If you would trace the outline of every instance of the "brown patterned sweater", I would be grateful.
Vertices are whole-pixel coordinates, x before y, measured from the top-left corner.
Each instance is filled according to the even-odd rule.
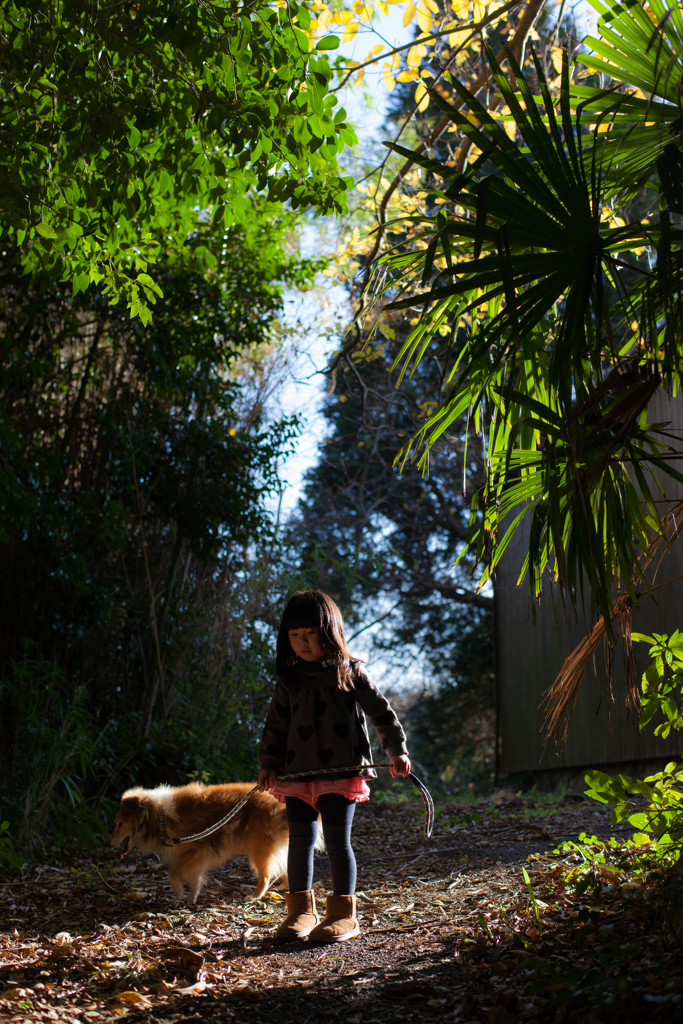
[[[392,708],[360,662],[354,662],[351,669],[354,681],[353,689],[346,691],[337,686],[337,669],[333,666],[311,666],[306,670],[297,666],[292,671],[293,681],[287,683],[279,679],[268,711],[259,753],[260,766],[284,775],[352,765],[372,764],[369,736],[365,719],[366,714],[388,757],[407,753],[405,734]],[[310,776],[307,780],[360,777],[373,778],[377,774],[371,767],[353,771]]]

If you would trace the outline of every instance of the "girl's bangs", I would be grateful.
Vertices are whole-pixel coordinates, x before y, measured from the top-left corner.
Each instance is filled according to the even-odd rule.
[[[321,608],[315,600],[306,595],[297,595],[291,599],[286,606],[282,621],[282,627],[285,631],[310,628],[319,629],[322,624]]]

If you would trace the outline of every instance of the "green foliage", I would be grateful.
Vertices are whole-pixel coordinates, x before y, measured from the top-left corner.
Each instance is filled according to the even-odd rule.
[[[486,788],[492,784],[495,752],[493,637],[491,616],[478,613],[460,614],[447,606],[441,609],[441,622],[437,621],[437,609],[424,636],[425,644],[433,644],[429,658],[431,673],[430,686],[416,697],[405,719],[412,754],[422,769],[449,791],[465,790],[469,783]]]
[[[8,771],[4,773],[0,786],[0,799],[5,807],[14,807],[19,813],[18,841],[23,844],[38,840],[46,828],[64,823],[59,804],[73,807],[83,803],[80,785],[94,758],[92,718],[85,706],[86,696],[84,687],[71,688],[62,670],[35,652],[35,645],[26,644],[23,656],[10,662],[9,671],[0,681],[0,703],[3,719],[2,737]]]
[[[683,54],[683,17],[680,7],[657,0],[645,7],[637,3],[613,5],[593,0],[592,5],[600,16],[600,37],[589,36],[583,41],[592,52],[580,55],[581,64],[617,82],[626,82],[642,91],[645,95],[619,93],[614,89],[574,86],[572,92],[590,112],[598,114],[603,126],[609,125],[609,130],[603,137],[601,164],[607,171],[611,187],[608,197],[617,196],[620,207],[643,187],[656,188],[656,175],[667,207],[681,214],[680,175],[680,102],[681,58]]]
[[[661,712],[666,720],[656,725],[654,734],[667,739],[672,728],[680,731],[683,727],[683,707],[680,699],[683,695],[683,634],[677,629],[671,636],[664,634],[655,634],[651,637],[641,633],[632,633],[632,640],[651,644],[649,655],[654,659],[643,674],[642,685],[640,728],[644,728],[657,712]]]
[[[18,855],[14,852],[14,846],[9,834],[9,821],[2,821],[0,824],[0,861],[5,860],[12,866],[20,869],[23,863],[23,858]]]
[[[46,6],[38,0],[2,0],[0,7],[0,59],[3,83],[0,116],[2,126],[0,232],[20,246],[23,265],[34,274],[45,271],[72,285],[74,296],[95,285],[113,304],[124,299],[131,315],[147,323],[162,292],[158,275],[151,277],[147,269],[170,247],[182,253],[189,235],[209,216],[216,226],[228,228],[249,218],[255,193],[320,213],[344,211],[349,180],[338,173],[337,153],[357,140],[329,87],[332,71],[322,44],[311,54],[307,32],[311,19],[307,5],[291,2],[281,5],[262,0],[230,4],[194,0],[180,5],[154,0],[119,5],[63,0]],[[212,253],[194,254],[210,267]]]
[[[190,240],[185,254],[172,251],[158,263],[164,294],[148,329],[95,289],[76,295],[47,275],[40,283],[22,272],[12,249],[0,254],[0,328],[1,462],[0,567],[5,612],[0,644],[0,749],[5,770],[1,784],[3,813],[23,845],[36,841],[44,833],[87,842],[100,836],[113,799],[129,784],[183,783],[191,771],[208,772],[218,780],[253,774],[255,741],[272,666],[271,628],[278,599],[279,549],[267,500],[279,487],[278,462],[298,429],[295,421],[265,424],[262,409],[264,379],[278,336],[284,284],[306,286],[319,265],[288,254],[295,216],[268,204],[253,210],[249,223],[226,230],[207,225]],[[212,270],[206,269],[202,247],[213,255]],[[34,645],[25,656],[23,639]]]
[[[522,867],[522,871],[523,879],[530,897],[534,912],[537,922],[540,922],[540,916],[538,904],[531,882],[529,875],[525,867]]]
[[[677,770],[676,762],[669,762],[663,771],[641,780],[634,779],[620,774],[613,777],[598,771],[590,771],[584,776],[590,788],[585,793],[598,801],[613,806],[612,823],[616,824],[626,818],[639,832],[635,834],[633,842],[636,847],[653,842],[658,857],[671,863],[680,856],[683,838],[683,770]],[[633,797],[642,797],[634,801]]]
[[[514,90],[491,53],[487,56],[496,85],[521,138],[521,146],[508,137],[500,121],[453,76],[450,83],[469,114],[435,93],[436,103],[480,153],[463,174],[447,162],[393,147],[431,173],[433,205],[428,215],[406,218],[407,243],[395,247],[380,262],[390,309],[419,308],[421,317],[396,358],[404,373],[411,372],[446,331],[457,356],[447,376],[449,386],[435,410],[399,453],[402,464],[423,448],[421,464],[426,470],[429,452],[465,416],[473,433],[486,432],[486,482],[473,500],[469,552],[485,565],[480,587],[491,577],[516,528],[530,520],[528,556],[521,573],[529,575],[531,596],[539,597],[546,568],[575,606],[587,581],[592,614],[603,612],[611,640],[613,585],[623,585],[634,597],[639,556],[663,529],[656,501],[667,480],[683,479],[667,456],[670,447],[658,424],[647,423],[646,404],[663,384],[677,393],[681,371],[683,162],[680,153],[680,105],[683,16],[654,0],[651,20],[639,5],[595,5],[600,13],[600,41],[592,40],[598,56],[579,55],[576,60],[613,76],[610,89],[573,85],[566,54],[559,96],[553,96],[540,58],[525,73],[510,59],[516,82]],[[653,95],[651,101],[634,96],[634,86]]]
[[[587,773],[584,778],[590,787],[585,794],[600,802],[612,806],[612,826],[625,819],[638,830],[623,848],[632,852],[635,865],[645,869],[656,862],[665,866],[676,861],[683,850],[683,767],[671,761],[662,771],[641,780],[620,774],[614,776],[595,770]],[[656,725],[654,734],[666,739],[672,729],[683,729],[683,711],[680,700],[683,693],[683,635],[677,630],[670,636],[664,634],[651,636],[632,632],[632,641],[650,643],[649,656],[654,659],[643,674],[639,728],[644,729],[659,712],[666,720]],[[582,837],[581,850],[591,845],[601,849],[599,840],[590,841]],[[595,857],[588,858],[593,875]],[[580,848],[566,845],[562,848]]]

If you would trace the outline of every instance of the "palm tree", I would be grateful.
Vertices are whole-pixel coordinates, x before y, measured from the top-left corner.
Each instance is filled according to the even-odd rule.
[[[391,309],[417,309],[419,318],[396,360],[410,374],[447,325],[456,356],[446,397],[399,453],[398,462],[416,458],[427,469],[430,449],[463,415],[484,438],[488,456],[485,485],[473,496],[468,552],[486,564],[480,587],[491,577],[514,531],[530,519],[528,555],[521,574],[528,574],[531,597],[539,600],[546,569],[574,609],[588,584],[591,613],[612,642],[655,546],[670,543],[678,528],[674,508],[661,506],[662,480],[683,481],[674,458],[678,453],[662,424],[647,423],[647,404],[658,388],[679,389],[682,360],[683,155],[681,151],[683,64],[683,15],[663,3],[610,5],[591,0],[600,16],[598,37],[585,40],[592,52],[576,56],[577,62],[601,77],[593,87],[572,82],[568,54],[564,53],[559,88],[553,89],[542,60],[533,53],[524,71],[508,51],[509,79],[491,52],[486,53],[497,100],[487,107],[452,77],[457,103],[434,91],[433,98],[473,148],[465,170],[394,145],[431,175],[433,206],[428,216],[413,217],[392,249],[379,258],[369,290]],[[615,585],[625,590],[618,614],[614,601]],[[508,114],[494,112],[502,101]]]

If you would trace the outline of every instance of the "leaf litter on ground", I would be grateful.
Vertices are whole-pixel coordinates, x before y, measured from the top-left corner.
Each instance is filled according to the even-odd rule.
[[[631,873],[621,847],[626,830],[609,828],[609,810],[587,801],[526,799],[505,792],[485,801],[440,801],[432,840],[421,835],[421,806],[417,800],[378,800],[359,806],[353,836],[359,864],[358,911],[363,931],[358,940],[331,946],[273,944],[270,934],[283,915],[284,900],[276,888],[260,900],[249,900],[252,882],[246,861],[234,861],[213,875],[195,906],[173,900],[164,865],[134,853],[119,864],[109,849],[51,864],[32,864],[0,883],[0,1021],[61,1021],[237,1021],[258,1024],[337,1024],[407,1024],[412,1021],[480,1022],[487,1024],[546,1021],[586,1024],[671,1020],[683,1010],[683,984],[679,940],[683,924],[677,875]],[[581,833],[615,839],[608,856],[588,863],[578,838]],[[325,857],[316,860],[316,888],[322,901],[329,882]]]

